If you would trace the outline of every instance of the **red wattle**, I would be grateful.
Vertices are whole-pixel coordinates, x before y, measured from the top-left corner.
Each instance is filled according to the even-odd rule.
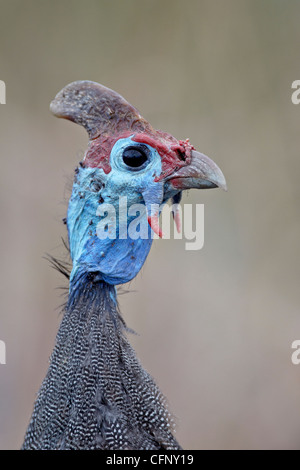
[[[159,218],[156,216],[149,216],[148,218],[148,222],[152,230],[161,238],[163,238],[163,234],[162,231],[159,226]]]

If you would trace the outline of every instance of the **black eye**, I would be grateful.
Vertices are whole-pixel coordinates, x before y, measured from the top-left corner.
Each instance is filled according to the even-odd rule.
[[[123,157],[123,162],[129,167],[135,169],[140,169],[145,163],[148,159],[147,151],[141,147],[137,147],[131,146],[133,147],[127,147],[123,152],[122,159]]]

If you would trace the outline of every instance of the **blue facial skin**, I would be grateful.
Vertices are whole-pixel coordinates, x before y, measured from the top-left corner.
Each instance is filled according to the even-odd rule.
[[[163,182],[154,182],[155,177],[161,174],[161,159],[157,151],[148,145],[142,144],[147,147],[148,159],[139,169],[128,167],[124,162],[122,157],[125,149],[130,146],[140,146],[129,137],[117,141],[112,149],[110,157],[111,172],[106,175],[102,169],[96,168],[79,168],[73,187],[72,195],[69,202],[67,221],[71,257],[73,262],[73,267],[70,278],[70,291],[83,272],[96,273],[98,279],[113,285],[122,284],[128,282],[135,277],[143,265],[151,247],[153,234],[151,228],[147,225],[148,235],[146,239],[119,238],[119,196],[127,197],[127,205],[128,209],[132,204],[142,204],[149,208],[151,204],[162,204],[164,195],[163,188]],[[116,217],[116,239],[107,238],[101,240],[96,233],[97,225],[101,219],[97,212],[102,204],[112,204],[115,209]],[[127,226],[138,216],[127,217]]]

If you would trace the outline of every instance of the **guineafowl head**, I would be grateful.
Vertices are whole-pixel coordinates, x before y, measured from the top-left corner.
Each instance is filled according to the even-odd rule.
[[[154,233],[161,235],[158,220],[162,205],[170,198],[178,204],[182,191],[192,188],[210,188],[219,187],[226,189],[225,179],[220,169],[211,159],[195,150],[188,140],[179,141],[169,134],[155,129],[142,117],[136,109],[117,93],[99,84],[89,81],[77,81],[68,85],[60,91],[52,102],[50,108],[56,116],[68,119],[83,126],[87,130],[89,137],[88,147],[83,160],[76,170],[72,194],[68,208],[67,221],[70,249],[73,265],[70,281],[70,288],[83,273],[91,273],[99,279],[114,285],[125,283],[134,278],[141,268],[150,250]],[[179,221],[175,213],[175,223]]]

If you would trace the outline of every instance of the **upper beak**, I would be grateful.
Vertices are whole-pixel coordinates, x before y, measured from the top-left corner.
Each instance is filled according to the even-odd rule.
[[[227,187],[225,178],[221,170],[212,160],[202,153],[192,150],[190,163],[170,175],[166,180],[175,189],[180,191],[194,188],[201,189],[205,189],[218,187],[226,191]]]

